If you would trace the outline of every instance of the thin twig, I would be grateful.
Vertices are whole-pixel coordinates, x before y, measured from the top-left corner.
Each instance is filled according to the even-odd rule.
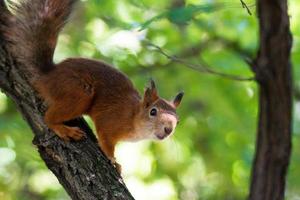
[[[252,81],[256,79],[253,77],[242,77],[234,75],[228,74],[222,72],[218,72],[210,68],[208,64],[202,59],[200,59],[201,65],[197,64],[190,63],[182,59],[175,56],[173,56],[167,53],[160,47],[148,41],[146,41],[147,45],[148,45],[155,48],[159,53],[163,55],[170,60],[174,62],[180,63],[187,67],[196,71],[210,74],[219,76],[225,78],[238,81]]]
[[[246,3],[242,0],[240,0],[240,1],[242,5],[242,7],[246,9],[249,15],[253,15],[252,14],[250,10]]]

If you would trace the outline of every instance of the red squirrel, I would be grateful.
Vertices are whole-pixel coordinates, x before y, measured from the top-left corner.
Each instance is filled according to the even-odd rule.
[[[144,139],[156,139],[161,140],[172,134],[178,122],[176,111],[183,97],[183,92],[178,93],[172,102],[159,97],[154,81],[151,81],[151,85],[145,89],[144,95],[142,98],[127,76],[113,67],[101,61],[83,58],[69,58],[57,64],[53,63],[53,56],[56,46],[58,35],[69,17],[76,0],[22,0],[17,4],[11,3],[12,15],[6,35],[15,58],[32,74],[32,83],[34,87],[45,101],[48,107],[45,113],[44,122],[63,140],[79,140],[84,136],[84,132],[78,128],[64,125],[65,122],[83,115],[91,116],[96,128],[100,147],[108,158],[118,167],[114,157],[115,145],[120,141],[136,141]]]

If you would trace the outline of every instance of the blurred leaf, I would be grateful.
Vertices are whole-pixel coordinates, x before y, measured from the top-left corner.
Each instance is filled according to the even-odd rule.
[[[217,3],[213,4],[209,3],[211,4],[199,5],[189,5],[182,7],[172,9],[168,11],[162,13],[153,17],[142,24],[140,30],[144,30],[144,29],[149,27],[153,22],[161,20],[165,18],[166,18],[171,22],[179,25],[186,24],[192,20],[194,16],[203,13],[209,13],[217,10],[223,7],[223,4],[222,4]]]

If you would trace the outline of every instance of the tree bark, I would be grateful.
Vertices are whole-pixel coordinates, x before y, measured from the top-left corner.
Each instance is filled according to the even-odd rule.
[[[86,132],[87,136],[84,140],[77,142],[65,142],[58,138],[43,122],[43,115],[45,108],[42,101],[39,99],[37,94],[29,83],[26,71],[22,67],[22,63],[17,64],[7,48],[7,42],[0,31],[0,87],[4,93],[14,101],[18,109],[31,128],[34,134],[34,138],[33,142],[36,146],[42,158],[49,169],[53,172],[72,199],[77,200],[129,200],[134,199],[129,192],[120,176],[110,162],[104,155],[98,146],[96,137],[86,123],[82,118],[70,121],[67,125],[77,126]],[[6,9],[2,0],[0,0],[0,23],[1,29],[5,29],[5,23],[8,23],[5,17]]]
[[[260,29],[260,45],[256,60],[253,67],[259,86],[259,118],[257,139],[256,148],[256,153],[252,173],[252,179],[249,198],[251,200],[279,200],[284,199],[285,184],[285,180],[289,163],[291,150],[292,98],[292,73],[290,59],[290,52],[292,44],[292,37],[289,27],[289,19],[287,11],[287,0],[257,0],[257,5]]]

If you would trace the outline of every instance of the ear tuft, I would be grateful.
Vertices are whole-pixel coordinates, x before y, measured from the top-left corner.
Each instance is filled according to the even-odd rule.
[[[183,90],[182,92],[179,92],[176,96],[173,101],[174,106],[177,108],[179,106],[184,95],[184,94]]]
[[[153,79],[151,78],[150,80],[151,90],[156,90],[156,85]]]
[[[150,78],[150,87],[146,87],[144,95],[144,99],[143,102],[145,107],[149,107],[148,106],[159,98],[155,83],[152,78],[151,80]]]

